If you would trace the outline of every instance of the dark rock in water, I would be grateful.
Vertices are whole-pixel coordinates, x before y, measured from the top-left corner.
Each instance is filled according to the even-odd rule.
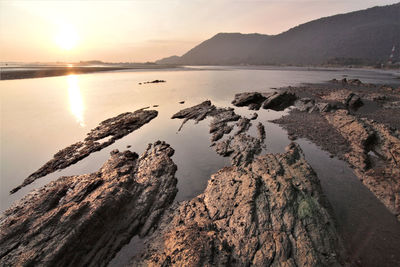
[[[261,104],[265,101],[266,97],[261,94],[257,92],[247,92],[243,93],[240,93],[236,94],[234,99],[232,102],[232,104],[238,107],[247,106],[249,106],[249,109],[254,110],[259,110],[261,106]]]
[[[218,140],[222,138],[224,134],[229,134],[232,130],[234,126],[232,125],[228,125],[229,122],[237,121],[241,118],[240,116],[236,114],[232,108],[217,108],[210,114],[213,118],[213,119],[210,124],[210,128],[209,132],[213,134],[212,135],[211,141],[213,142]]]
[[[229,156],[231,160],[231,164],[235,166],[247,165],[251,163],[256,156],[261,153],[263,140],[254,137],[244,133],[240,133],[223,141],[217,143],[215,147],[214,147],[217,153],[223,156]]]
[[[234,166],[224,168],[211,176],[205,192],[189,201],[174,204],[165,214],[159,227],[146,243],[143,252],[135,256],[131,262],[131,266],[300,266],[341,266],[342,246],[329,211],[330,209],[322,193],[318,178],[305,159],[298,145],[291,144],[285,154],[270,154],[259,157],[251,164],[244,168]]]
[[[205,101],[192,107],[187,108],[180,111],[173,115],[172,119],[178,118],[179,119],[191,120],[190,119],[194,120],[198,122],[206,118],[207,115],[216,108],[215,106],[211,104],[211,101],[207,100]]]
[[[149,81],[143,82],[143,84],[158,83],[164,83],[167,81],[163,80],[152,80],[154,81]],[[139,84],[141,84],[140,82]]]
[[[33,191],[18,203],[3,213],[0,223],[0,266],[106,266],[122,246],[128,243],[134,235],[143,236],[154,230],[163,212],[172,202],[177,192],[175,173],[177,168],[171,159],[174,151],[171,147],[163,142],[158,141],[154,145],[150,145],[141,157],[129,151],[122,152],[114,151],[109,159],[98,172],[76,176],[62,177],[37,190]]]
[[[260,121],[257,125],[258,139],[262,141],[264,141],[266,137],[265,128],[264,126]]]
[[[158,111],[141,109],[132,113],[132,112],[123,113],[115,117],[106,120],[102,122],[95,128],[90,131],[84,141],[73,144],[61,150],[55,154],[53,158],[44,165],[38,170],[25,179],[21,185],[11,190],[11,194],[25,186],[40,178],[57,170],[63,169],[79,161],[88,156],[92,153],[100,150],[110,145],[119,139],[138,129],[145,124],[149,122],[158,115]]]
[[[268,97],[263,104],[263,108],[266,109],[271,109],[277,111],[281,111],[294,104],[294,103],[297,98],[295,94],[288,92],[283,92],[279,93],[275,93]]]
[[[236,134],[236,135],[244,132],[247,132],[251,125],[250,119],[243,117],[241,117],[237,123],[238,124],[236,124],[238,128]]]
[[[212,139],[214,141],[221,139],[224,134],[230,133],[233,127],[227,125],[228,122],[235,121],[239,120],[240,116],[236,114],[232,108],[217,108],[211,104],[211,101],[207,100],[197,105],[182,110],[173,115],[172,119],[178,118],[179,119],[184,119],[179,129],[180,131],[183,126],[188,120],[193,120],[197,123],[202,120],[204,120],[208,116],[214,117],[210,125],[210,133],[214,133]]]
[[[250,119],[251,120],[256,120],[258,118],[258,114],[256,112],[254,113],[253,114]]]

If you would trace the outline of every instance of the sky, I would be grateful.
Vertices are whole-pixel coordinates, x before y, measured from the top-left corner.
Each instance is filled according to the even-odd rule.
[[[220,32],[231,32],[272,34],[278,34],[305,22],[327,16],[359,10],[371,7],[392,4],[399,1],[379,0],[207,0],[104,0],[100,1],[48,0],[44,1],[28,0],[0,0],[0,61],[41,62],[100,60],[108,62],[141,62],[152,61],[172,55],[182,55],[196,45]]]

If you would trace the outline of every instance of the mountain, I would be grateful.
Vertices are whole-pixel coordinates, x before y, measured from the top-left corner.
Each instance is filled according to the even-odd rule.
[[[325,64],[329,63],[344,64],[375,64],[387,61],[393,45],[400,49],[400,2],[389,6],[375,7],[359,11],[322,18],[300,25],[278,35],[247,34],[235,33],[220,33],[198,45],[180,57],[174,56],[157,61],[156,63],[172,64],[206,65],[267,64],[294,64],[298,65],[311,64]]]

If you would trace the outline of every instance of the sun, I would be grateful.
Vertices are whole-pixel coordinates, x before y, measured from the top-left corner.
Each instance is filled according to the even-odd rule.
[[[73,27],[69,26],[65,26],[61,27],[55,39],[58,46],[63,49],[66,50],[70,50],[77,46],[78,40],[78,36],[76,32]]]

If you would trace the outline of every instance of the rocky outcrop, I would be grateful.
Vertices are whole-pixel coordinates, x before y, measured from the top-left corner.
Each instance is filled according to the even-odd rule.
[[[287,92],[283,92],[263,93],[263,94],[256,92],[246,92],[242,93],[236,94],[232,104],[239,107],[248,106],[250,110],[259,110],[261,106],[265,109],[270,109],[278,111],[284,110],[286,108],[292,105],[297,98],[293,93]]]
[[[400,136],[399,132],[384,125],[367,119],[361,119],[349,114],[349,112],[344,110],[340,110],[324,116],[330,124],[350,143],[351,151],[345,154],[345,158],[354,168],[356,174],[360,179],[388,208],[400,221]]]
[[[246,93],[241,93],[235,94],[234,100],[232,102],[233,105],[239,107],[248,106],[250,110],[259,110],[262,104],[267,98],[268,97],[266,97],[260,93],[256,92],[244,92]]]
[[[131,263],[132,266],[295,266],[339,266],[341,262],[341,246],[317,177],[306,161],[298,145],[292,143],[285,154],[270,154],[259,157],[246,167],[226,167],[214,174],[209,181],[205,192],[192,200],[175,204],[164,216],[158,229],[146,243],[144,250],[136,256]]]
[[[243,122],[241,116],[237,115],[232,108],[217,108],[211,113],[213,114],[210,114],[213,118],[210,124],[210,128],[209,132],[212,134],[211,141],[214,142],[222,138],[225,134],[229,134],[233,129],[235,125],[228,125],[228,123],[240,120],[239,121],[238,123],[244,124],[248,124],[247,125],[243,125],[243,127],[249,127],[250,121]]]
[[[153,231],[162,213],[172,202],[177,192],[175,174],[177,167],[170,158],[174,152],[173,148],[163,142],[158,141],[154,145],[150,145],[141,157],[129,151],[121,152],[113,151],[111,157],[97,173],[76,176],[62,177],[37,190],[32,192],[2,215],[0,222],[0,266],[105,266],[114,257],[115,253],[135,235],[143,236]]]
[[[356,94],[348,90],[344,89],[340,90],[334,91],[328,94],[329,95],[322,96],[323,99],[342,103],[346,108],[356,109],[363,105],[363,103],[360,97]]]
[[[276,92],[268,97],[265,101],[262,106],[265,109],[271,109],[277,111],[281,111],[294,104],[294,103],[297,98],[295,94],[288,92],[279,92],[281,93]]]
[[[90,131],[84,141],[77,142],[57,152],[51,160],[46,163],[38,170],[25,179],[21,185],[11,190],[11,194],[25,186],[40,178],[57,170],[63,169],[79,161],[88,156],[92,153],[100,150],[112,144],[117,140],[136,130],[145,124],[149,122],[158,115],[158,112],[154,110],[145,110],[141,109],[134,112],[123,113],[115,117],[106,120],[102,122],[95,128]]]
[[[206,101],[198,105],[182,110],[175,114],[172,118],[179,118],[184,119],[182,125],[190,119],[194,120],[197,122],[209,116],[213,118],[210,124],[211,142],[217,154],[226,157],[230,156],[232,164],[236,166],[243,165],[247,165],[252,162],[255,156],[261,153],[265,137],[265,131],[264,127],[260,122],[257,126],[258,137],[254,137],[248,134],[247,133],[252,124],[250,119],[237,115],[232,108],[218,108],[212,105],[210,101]],[[228,136],[225,140],[219,141],[223,136],[231,133],[236,125],[237,130],[232,135]],[[235,124],[227,124],[234,121],[238,122]]]

